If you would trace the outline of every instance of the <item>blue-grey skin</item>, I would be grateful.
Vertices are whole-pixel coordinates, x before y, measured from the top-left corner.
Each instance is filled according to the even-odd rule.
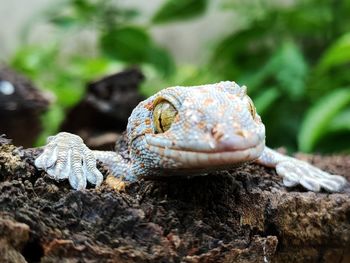
[[[102,175],[96,167],[96,159],[104,162],[112,174],[127,181],[134,181],[141,177],[147,177],[168,176],[174,174],[185,176],[199,174],[204,174],[209,171],[226,169],[247,162],[253,161],[266,166],[276,168],[277,173],[283,177],[284,184],[289,187],[299,184],[312,191],[318,192],[322,188],[330,192],[340,191],[347,182],[344,177],[327,173],[305,162],[278,153],[265,146],[265,128],[250,98],[246,93],[246,88],[238,86],[235,82],[226,81],[214,84],[189,87],[173,87],[162,90],[139,104],[133,111],[129,119],[127,129],[127,137],[130,155],[127,161],[119,154],[115,152],[99,151],[92,151],[86,147],[81,138],[76,135],[63,132],[49,138],[43,153],[37,158],[35,163],[38,168],[45,169],[50,176],[57,180],[68,179],[74,189],[85,189],[87,181],[99,186],[103,179]],[[154,111],[157,105],[163,101],[175,110],[176,114],[169,129],[163,132],[157,131]]]

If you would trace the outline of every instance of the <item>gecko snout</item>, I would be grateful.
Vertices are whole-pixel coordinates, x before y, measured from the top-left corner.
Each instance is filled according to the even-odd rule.
[[[248,137],[249,136],[247,132],[239,128],[234,130],[233,132],[226,127],[221,126],[223,125],[217,124],[211,130],[211,134],[216,141],[219,141],[226,137],[229,137],[230,135],[234,136],[238,136],[244,138]]]
[[[216,149],[224,151],[236,150],[240,150],[248,148],[255,146],[258,142],[258,138],[252,134],[246,131],[241,129],[237,129],[233,131],[228,130],[224,130],[225,127],[222,127],[222,126],[218,124],[212,128],[211,133],[212,136],[215,141],[216,145]]]

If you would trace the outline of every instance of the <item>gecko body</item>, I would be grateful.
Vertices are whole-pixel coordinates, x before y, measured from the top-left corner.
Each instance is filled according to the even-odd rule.
[[[280,154],[265,146],[265,128],[263,123],[246,91],[246,87],[242,87],[233,82],[226,81],[214,84],[188,87],[177,86],[164,89],[140,103],[133,111],[129,118],[126,136],[130,155],[126,158],[117,152],[99,151],[91,151],[77,135],[63,132],[49,138],[42,154],[36,159],[35,163],[38,168],[45,169],[50,176],[57,180],[68,179],[74,189],[85,189],[87,181],[97,185],[101,184],[103,177],[96,167],[96,159],[101,160],[110,170],[112,174],[127,181],[134,181],[141,177],[147,177],[168,176],[173,174],[182,175],[196,175],[230,168],[246,162],[255,162],[270,167],[274,167],[279,175],[283,177],[284,184],[289,187],[299,184],[310,190],[318,192],[322,189],[332,192],[340,191],[347,182],[344,177],[327,173],[305,162]]]

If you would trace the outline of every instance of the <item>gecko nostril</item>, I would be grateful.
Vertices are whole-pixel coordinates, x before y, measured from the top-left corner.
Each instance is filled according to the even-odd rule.
[[[211,131],[211,133],[213,137],[216,141],[220,141],[223,137],[224,136],[224,132],[222,130],[219,125],[217,125],[213,127]]]
[[[235,134],[242,137],[246,137],[246,133],[242,130],[238,130],[234,132],[236,133]]]

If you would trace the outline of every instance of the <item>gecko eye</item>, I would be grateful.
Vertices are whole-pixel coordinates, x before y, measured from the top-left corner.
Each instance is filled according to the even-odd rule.
[[[167,131],[170,127],[174,120],[176,115],[177,115],[177,111],[173,105],[169,102],[165,100],[161,100],[155,107],[153,111],[153,123],[155,130],[156,133],[163,133]]]
[[[254,105],[252,100],[248,97],[248,109],[251,114],[253,118],[254,119],[256,115],[256,109]]]

